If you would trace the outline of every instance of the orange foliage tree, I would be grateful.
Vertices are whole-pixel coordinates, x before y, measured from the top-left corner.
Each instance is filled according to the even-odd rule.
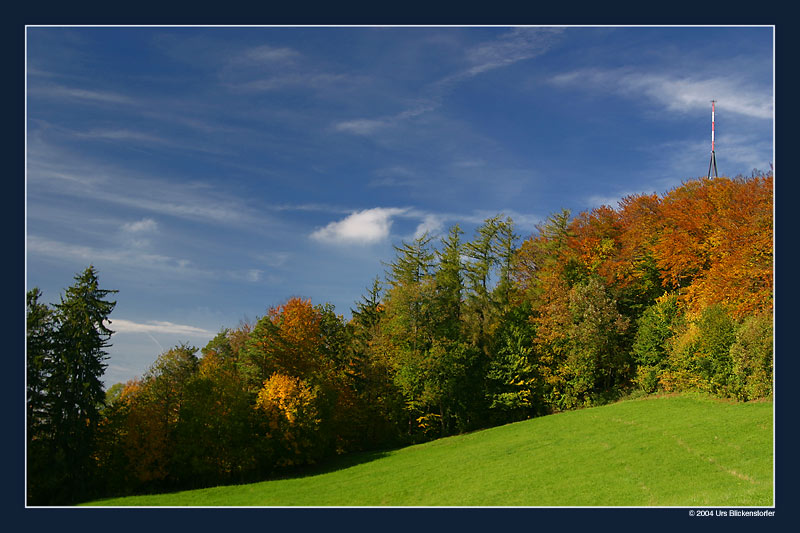
[[[268,309],[268,314],[257,322],[243,348],[239,362],[241,370],[250,386],[256,390],[275,372],[293,376],[307,376],[318,374],[323,368],[324,362],[321,357],[321,350],[323,343],[321,324],[322,315],[319,309],[312,305],[311,301],[298,298],[292,298],[282,305]]]
[[[564,404],[562,393],[575,385],[574,360],[574,334],[586,325],[569,308],[575,290],[593,280],[601,281],[608,298],[613,301],[622,317],[633,323],[660,297],[675,294],[681,313],[688,312],[690,321],[697,320],[712,306],[721,305],[736,322],[771,310],[773,278],[773,188],[771,175],[749,178],[723,178],[691,180],[663,195],[635,195],[624,198],[616,209],[604,205],[570,219],[567,211],[555,214],[538,228],[538,233],[521,244],[515,258],[515,278],[518,295],[532,305],[531,321],[537,326],[535,344],[539,352],[540,372],[549,402],[554,405]],[[705,374],[719,380],[728,355],[716,353]],[[635,329],[620,327],[615,342],[619,350],[629,349]],[[770,374],[758,368],[759,389]],[[628,373],[624,367],[630,362],[621,360],[620,377]]]
[[[773,263],[773,181],[771,176],[763,176],[751,179],[703,179],[689,182],[667,194],[661,204],[661,227],[653,248],[665,286],[674,289],[683,289],[681,293],[690,311],[697,314],[708,306],[718,303],[728,306],[734,317],[741,318],[772,307]]]

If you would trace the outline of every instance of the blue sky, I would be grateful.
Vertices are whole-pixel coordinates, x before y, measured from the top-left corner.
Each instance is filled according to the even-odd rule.
[[[223,327],[234,327],[295,295],[333,304],[345,316],[394,254],[392,247],[426,230],[437,235],[458,222],[469,239],[482,219],[501,212],[513,218],[523,239],[548,215],[565,207],[575,214],[635,193],[660,193],[707,173],[710,151],[710,99],[716,99],[716,154],[720,176],[748,175],[773,163],[773,27],[28,27],[27,32],[26,285],[41,287],[46,302],[55,303],[76,274],[93,263],[105,288],[118,289],[106,385],[140,376],[163,350],[185,340],[200,348]]]

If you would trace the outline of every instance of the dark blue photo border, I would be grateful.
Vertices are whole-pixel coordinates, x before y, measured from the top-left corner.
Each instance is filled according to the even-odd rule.
[[[794,29],[789,14],[762,5],[750,6],[747,13],[735,13],[733,7],[693,3],[626,7],[595,3],[583,6],[572,3],[549,8],[538,3],[506,10],[494,4],[469,12],[460,4],[452,10],[427,3],[341,6],[337,3],[290,5],[265,4],[257,8],[226,5],[204,10],[201,3],[183,6],[131,4],[84,4],[62,3],[51,6],[38,2],[19,7],[3,18],[5,50],[11,75],[5,79],[6,131],[11,130],[5,158],[10,195],[4,210],[6,243],[12,248],[11,260],[5,260],[5,270],[14,282],[4,284],[5,333],[12,341],[5,360],[3,404],[9,429],[5,439],[6,457],[2,504],[4,521],[30,531],[81,529],[87,531],[110,529],[116,531],[171,530],[204,531],[239,529],[254,531],[309,530],[413,531],[442,529],[540,531],[553,526],[562,531],[610,526],[620,530],[673,528],[751,530],[759,519],[758,529],[778,529],[793,521],[795,450],[789,445],[796,416],[792,380],[797,374],[797,357],[787,338],[793,330],[796,277],[794,270],[794,203],[796,182],[787,145],[793,140],[787,133],[795,115],[794,87]],[[776,453],[774,518],[752,518],[697,520],[684,508],[444,509],[273,509],[37,509],[24,507],[24,376],[25,202],[24,126],[25,120],[25,25],[137,25],[141,24],[240,25],[244,24],[463,25],[563,24],[579,25],[775,25],[775,71],[776,87],[775,154],[784,154],[775,184],[775,332],[776,354],[775,421]]]

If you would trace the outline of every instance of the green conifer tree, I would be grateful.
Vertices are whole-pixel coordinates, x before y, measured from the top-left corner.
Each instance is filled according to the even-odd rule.
[[[75,277],[75,283],[67,289],[52,314],[52,328],[43,316],[50,316],[38,303],[38,291],[29,301],[29,319],[34,320],[28,332],[28,342],[33,351],[28,356],[34,367],[27,370],[36,376],[29,385],[29,394],[34,393],[32,387],[39,387],[40,408],[34,414],[33,424],[41,427],[44,431],[35,431],[31,437],[37,439],[29,459],[29,472],[39,472],[29,480],[29,501],[33,503],[58,504],[75,502],[88,495],[90,478],[93,474],[91,455],[93,451],[95,432],[105,400],[105,391],[101,379],[106,367],[108,341],[113,333],[108,326],[108,317],[117,303],[104,298],[119,291],[100,289],[96,268],[90,266]]]

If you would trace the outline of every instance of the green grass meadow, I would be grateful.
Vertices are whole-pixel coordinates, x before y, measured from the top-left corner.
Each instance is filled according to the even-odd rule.
[[[102,500],[83,504],[93,506],[635,506],[773,506],[773,402],[731,403],[695,394],[629,400],[601,407],[566,412],[386,452],[355,454],[338,458],[301,477],[172,493]]]

